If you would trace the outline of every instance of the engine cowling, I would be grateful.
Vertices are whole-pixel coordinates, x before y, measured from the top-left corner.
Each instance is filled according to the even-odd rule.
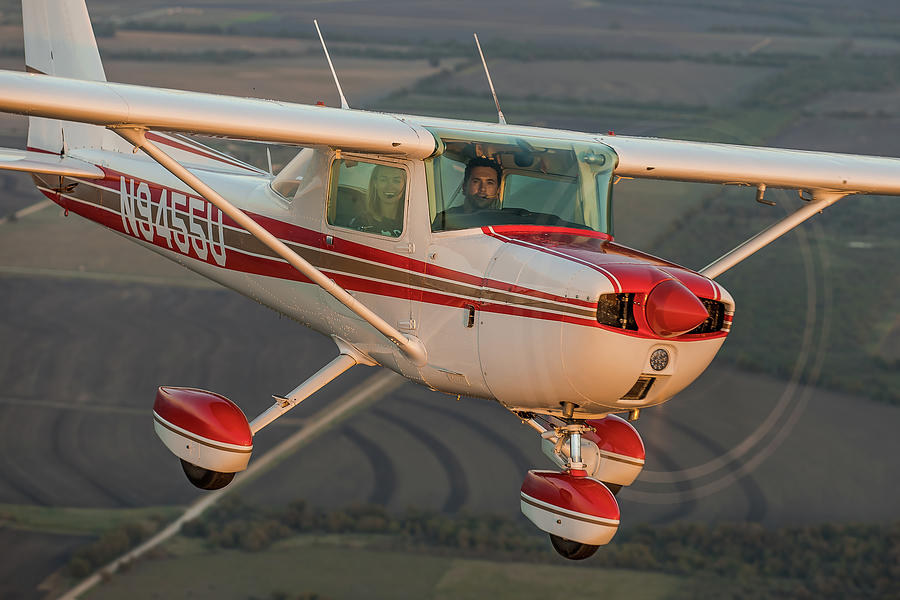
[[[165,446],[179,458],[191,464],[220,473],[233,473],[246,469],[253,449],[252,434],[246,417],[238,406],[225,397],[213,392],[191,388],[169,387],[159,387],[153,409],[155,431]]]
[[[569,540],[594,546],[606,545],[617,532],[620,517],[619,508],[614,496],[605,485],[595,479],[551,471],[532,471],[528,472],[522,485],[520,495],[522,512],[538,528],[550,534]]]

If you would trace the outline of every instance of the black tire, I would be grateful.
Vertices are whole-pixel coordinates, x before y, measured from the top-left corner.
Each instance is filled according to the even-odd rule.
[[[208,490],[215,490],[223,488],[233,480],[235,473],[223,473],[210,470],[197,466],[182,459],[181,462],[183,470],[189,481],[195,486],[201,489]]]
[[[599,546],[591,545],[569,540],[549,533],[551,542],[555,550],[563,557],[570,560],[583,560],[588,558],[596,552]]]

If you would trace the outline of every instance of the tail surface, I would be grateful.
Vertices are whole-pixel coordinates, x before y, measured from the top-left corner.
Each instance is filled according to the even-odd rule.
[[[25,64],[27,72],[63,77],[96,81],[107,81],[90,20],[84,0],[23,0],[22,5],[25,53]],[[102,127],[34,117],[29,117],[28,149],[41,150],[63,155],[69,150],[79,148],[98,148],[111,145],[108,134]],[[104,138],[109,140],[105,145]]]

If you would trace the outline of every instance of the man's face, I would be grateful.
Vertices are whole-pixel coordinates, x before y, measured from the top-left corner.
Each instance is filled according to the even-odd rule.
[[[499,183],[496,170],[490,167],[484,166],[473,167],[470,173],[469,179],[465,183],[465,194],[468,202],[472,208],[481,209],[489,208],[496,201],[499,190]]]

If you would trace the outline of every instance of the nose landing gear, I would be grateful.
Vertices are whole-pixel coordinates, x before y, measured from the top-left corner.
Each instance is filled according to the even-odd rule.
[[[582,460],[582,434],[593,430],[584,423],[570,419],[566,425],[544,430],[541,436],[546,440],[555,438],[556,456],[561,456],[560,450],[564,444],[568,446],[568,459],[563,472],[547,471],[529,471],[520,491],[522,513],[540,529],[548,533],[554,549],[563,557],[570,560],[583,560],[593,555],[600,546],[609,542],[618,530],[620,513],[618,505],[612,492],[601,482],[588,476],[587,465]],[[536,429],[540,427],[531,419]]]
[[[563,557],[574,560],[586,558],[595,552],[596,548],[609,542],[616,533],[619,523],[619,508],[611,492],[600,482],[585,476],[573,475],[567,472],[543,471],[532,470],[527,474],[520,493],[520,503],[523,514],[541,530],[549,534],[554,547]]]

